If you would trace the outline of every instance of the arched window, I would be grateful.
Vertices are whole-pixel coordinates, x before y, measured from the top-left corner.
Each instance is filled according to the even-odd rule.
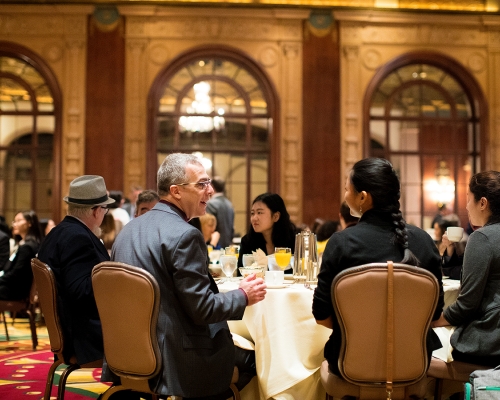
[[[0,194],[0,212],[8,221],[12,220],[16,212],[28,209],[34,209],[41,218],[57,218],[59,211],[60,189],[55,177],[59,170],[53,150],[55,141],[54,136],[59,137],[59,120],[60,98],[57,85],[51,73],[41,60],[37,60],[37,56],[26,49],[8,42],[0,42]]]
[[[270,177],[271,142],[274,130],[273,125],[275,109],[272,90],[259,68],[243,56],[231,50],[211,50],[201,49],[175,60],[157,79],[150,95],[152,141],[155,147],[156,163],[149,168],[148,181],[153,181],[159,165],[168,154],[174,152],[197,153],[202,159],[209,175],[222,177],[226,182],[226,193],[233,203],[235,210],[235,232],[244,235],[248,228],[250,204],[254,197],[269,190],[271,186]]]
[[[365,126],[365,149],[369,156],[382,157],[391,161],[398,172],[401,182],[401,209],[408,222],[427,229],[440,207],[459,215],[461,226],[467,225],[466,200],[466,190],[470,176],[481,169],[481,150],[484,145],[484,137],[486,108],[480,89],[467,71],[451,60],[435,54],[408,55],[384,67],[371,82],[365,101],[365,113],[368,117]]]

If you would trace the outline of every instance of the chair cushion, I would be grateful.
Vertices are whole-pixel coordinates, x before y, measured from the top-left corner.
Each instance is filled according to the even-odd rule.
[[[467,382],[471,373],[476,370],[481,370],[490,369],[491,367],[484,366],[457,361],[447,363],[437,358],[432,357],[429,369],[428,370],[427,375],[431,377],[443,379]]]
[[[360,399],[370,399],[374,400],[379,399],[387,399],[387,395],[385,385],[381,385],[380,389],[376,387],[360,386],[349,383],[339,376],[332,374],[329,370],[328,365],[328,361],[324,360],[320,369],[320,378],[323,386],[328,394],[335,398],[341,398],[345,396],[353,396]],[[425,396],[427,388],[427,378],[424,378],[417,383],[404,387],[394,388],[391,398],[395,400],[408,398],[410,396],[415,396],[422,399]]]

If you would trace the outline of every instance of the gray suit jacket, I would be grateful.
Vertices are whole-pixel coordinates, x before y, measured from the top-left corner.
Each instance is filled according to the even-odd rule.
[[[208,270],[207,249],[200,231],[189,224],[183,219],[179,210],[167,204],[158,203],[152,210],[127,224],[117,237],[112,250],[111,260],[123,262],[143,268],[150,272],[158,281],[161,298],[157,334],[163,362],[163,367],[158,376],[150,381],[150,388],[159,394],[189,397],[205,396],[221,393],[229,387],[234,365],[234,347],[229,329],[226,321],[230,319],[242,319],[246,305],[246,297],[240,289],[225,293],[218,293],[217,287]]]
[[[224,195],[217,195],[208,202],[206,211],[216,217],[217,221],[216,231],[220,232],[220,238],[218,244],[221,248],[224,248],[231,245],[234,234],[234,211],[232,203]]]
[[[468,240],[464,256],[460,293],[456,301],[444,311],[444,316],[448,322],[456,327],[451,339],[452,347],[465,355],[485,357],[500,357],[500,261],[500,223],[483,226],[471,234]]]

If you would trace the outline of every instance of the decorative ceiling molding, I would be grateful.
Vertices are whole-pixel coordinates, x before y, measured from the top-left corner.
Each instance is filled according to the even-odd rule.
[[[59,4],[116,5],[186,5],[193,6],[208,5],[228,7],[235,6],[251,7],[282,6],[299,8],[303,7],[314,8],[372,9],[413,10],[465,12],[463,13],[498,13],[500,9],[500,0],[456,0],[452,1],[446,0],[2,0],[2,4],[21,4],[26,5]]]

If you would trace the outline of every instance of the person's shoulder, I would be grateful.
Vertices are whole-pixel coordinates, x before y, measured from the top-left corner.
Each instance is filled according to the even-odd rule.
[[[491,242],[497,244],[500,239],[500,223],[496,224],[492,224],[486,225],[476,230],[470,235],[468,239],[468,243],[476,243],[480,242],[484,243],[487,242]]]
[[[432,237],[424,230],[416,226],[407,224],[406,226],[409,238],[409,242],[413,241],[411,240],[416,240],[421,243],[425,243],[430,245],[435,246],[435,243]]]

